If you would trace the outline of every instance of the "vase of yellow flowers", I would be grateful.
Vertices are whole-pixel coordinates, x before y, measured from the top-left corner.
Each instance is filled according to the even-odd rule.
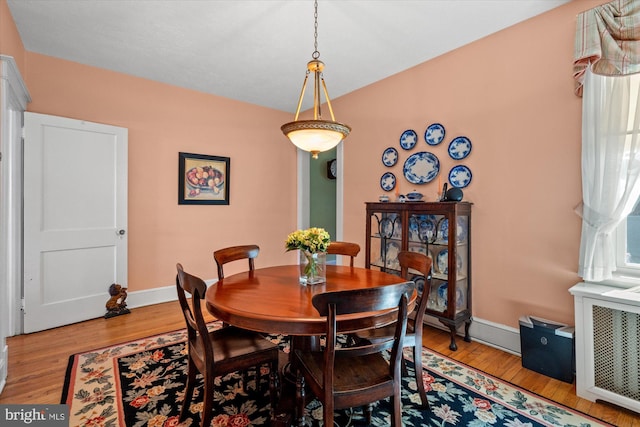
[[[287,251],[299,249],[300,257],[300,273],[299,280],[301,284],[306,285],[321,283],[326,282],[326,251],[330,242],[330,238],[329,233],[322,228],[313,227],[305,230],[298,230],[288,235],[286,242],[286,247]]]

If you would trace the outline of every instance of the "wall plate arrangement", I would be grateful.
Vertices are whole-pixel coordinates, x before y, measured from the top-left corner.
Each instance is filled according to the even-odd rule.
[[[403,175],[410,184],[425,184],[434,180],[440,172],[441,164],[437,155],[431,152],[423,151],[411,154],[407,153],[407,157],[403,164]],[[400,136],[399,144],[403,151],[391,146],[384,149],[381,158],[383,165],[390,168],[399,163],[403,157],[402,153],[413,149],[418,141],[418,135],[414,129],[405,129]],[[449,200],[456,201],[461,201],[462,197],[458,190],[466,187],[471,183],[472,173],[467,165],[456,165],[451,168],[447,177],[450,186],[459,192]],[[466,136],[456,136],[451,140],[446,148],[448,156],[452,159],[458,161],[467,158],[472,150],[472,141]],[[446,132],[444,125],[436,122],[428,125],[424,133],[424,139],[427,145],[434,147],[438,146],[445,140]],[[380,185],[386,191],[392,191],[396,186],[395,175],[386,172],[381,178]]]

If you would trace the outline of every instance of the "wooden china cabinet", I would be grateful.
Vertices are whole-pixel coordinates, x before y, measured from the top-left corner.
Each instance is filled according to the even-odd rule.
[[[469,328],[472,320],[471,301],[471,202],[367,202],[366,240],[365,267],[400,275],[400,268],[397,256],[400,250],[416,251],[426,254],[433,259],[428,304],[426,314],[434,317],[451,330],[450,350],[457,350],[456,333],[460,325],[465,324],[464,340],[470,342]],[[424,289],[425,278],[416,272],[411,278],[420,290]]]

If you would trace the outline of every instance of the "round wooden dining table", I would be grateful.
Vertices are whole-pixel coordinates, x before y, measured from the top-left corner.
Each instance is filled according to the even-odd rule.
[[[208,311],[220,320],[235,326],[264,333],[300,336],[316,336],[326,333],[326,318],[320,316],[312,304],[313,295],[325,292],[385,286],[405,282],[401,277],[379,271],[356,267],[330,265],[326,265],[326,282],[312,285],[303,285],[299,283],[299,265],[284,265],[257,269],[240,273],[225,277],[209,287],[206,293],[206,306]],[[362,327],[362,315],[344,315],[338,317],[338,330],[343,331],[350,331],[352,321],[357,318]],[[387,318],[392,322],[396,311],[371,313],[368,317],[372,325],[379,325]],[[409,303],[415,303],[415,292]]]
[[[285,265],[257,269],[225,277],[209,287],[205,296],[207,310],[218,319],[235,326],[264,333],[289,335],[291,348],[289,358],[293,353],[293,349],[318,349],[320,344],[319,337],[327,332],[326,317],[321,317],[312,304],[312,297],[316,294],[325,292],[385,286],[405,282],[401,277],[379,271],[355,267],[330,265],[326,265],[326,283],[310,285],[299,284],[299,265]],[[270,425],[275,427],[288,427],[292,425],[295,400],[295,375],[291,367],[291,360],[283,361],[282,374],[284,381],[281,396]],[[397,310],[354,315],[342,315],[337,317],[338,330],[342,332],[350,332],[359,328],[377,326],[397,320]],[[415,290],[409,302],[411,308],[415,303],[417,294]]]

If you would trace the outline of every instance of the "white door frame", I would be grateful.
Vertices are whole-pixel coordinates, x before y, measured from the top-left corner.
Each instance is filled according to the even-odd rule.
[[[298,229],[307,229],[310,225],[310,167],[311,155],[309,153],[297,148],[297,225]],[[344,208],[343,201],[344,193],[343,162],[343,154],[344,152],[343,141],[337,147],[336,155],[337,165],[336,194],[336,235],[333,240],[342,240],[343,236],[343,220]]]
[[[0,303],[0,393],[4,387],[7,374],[8,350],[5,337],[19,334],[21,329],[22,266],[22,133],[23,113],[31,99],[14,59],[10,56],[0,55],[0,152],[2,156],[0,170],[0,241]]]
[[[7,284],[7,289],[2,289],[3,293],[7,298],[10,316],[8,325],[3,325],[2,330],[7,332],[9,336],[21,333],[22,320],[21,313],[22,283],[22,155],[22,119],[27,103],[31,102],[31,98],[14,59],[10,56],[0,55],[2,66],[1,110],[0,115],[2,121],[1,130],[3,173],[1,184],[2,188],[0,192],[4,199],[0,204],[2,206],[0,230],[7,233],[5,258],[1,263],[7,268],[3,273],[2,282]]]

